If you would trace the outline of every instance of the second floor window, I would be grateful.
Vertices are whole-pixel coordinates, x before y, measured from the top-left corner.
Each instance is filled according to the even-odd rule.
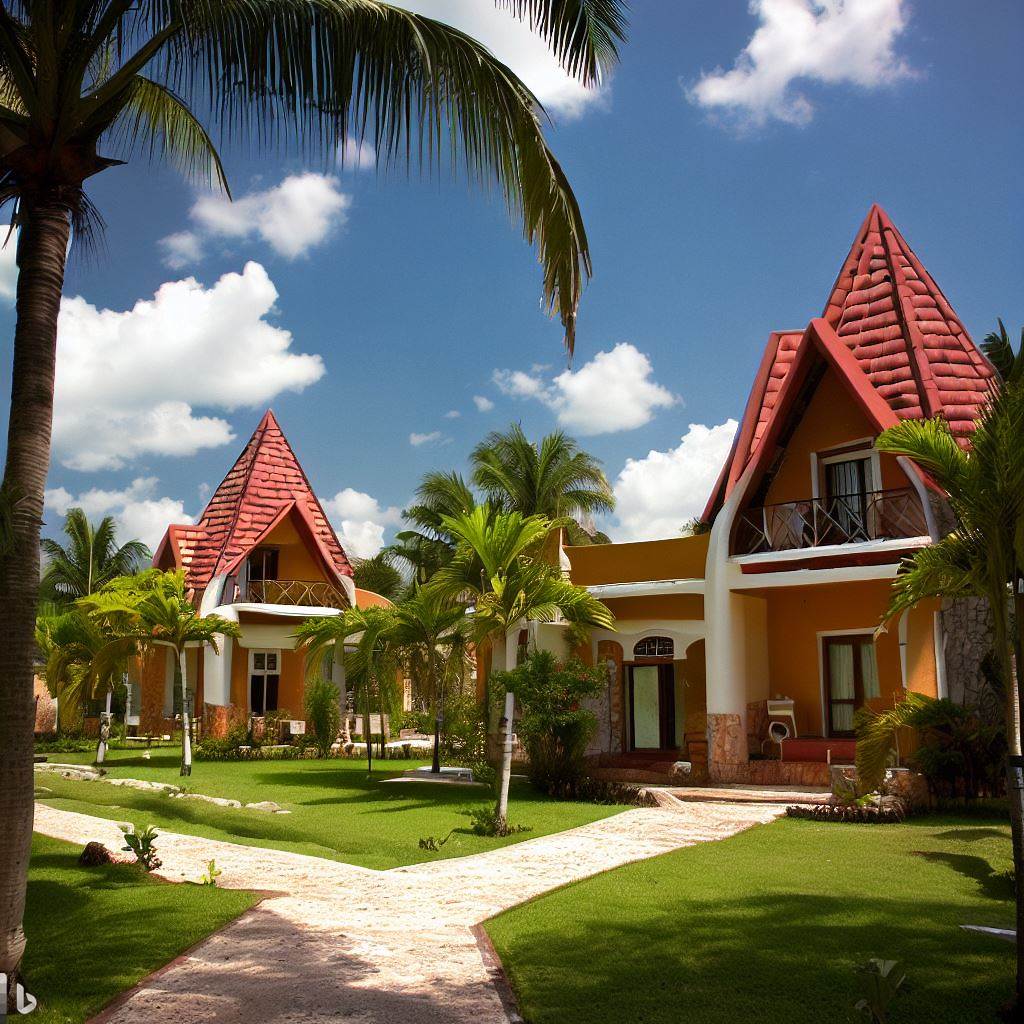
[[[250,581],[278,580],[278,548],[257,548],[250,556],[248,562],[248,577]]]

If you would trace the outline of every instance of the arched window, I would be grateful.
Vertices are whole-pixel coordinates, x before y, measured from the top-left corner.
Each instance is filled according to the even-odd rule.
[[[653,636],[642,639],[636,643],[633,650],[634,658],[638,659],[651,658],[674,658],[674,643],[671,638],[662,636]]]

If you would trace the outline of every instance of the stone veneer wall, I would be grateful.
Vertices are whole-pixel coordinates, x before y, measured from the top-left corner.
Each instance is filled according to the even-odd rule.
[[[587,749],[587,755],[621,752],[624,719],[622,678],[623,650],[622,645],[615,641],[602,640],[598,642],[597,655],[597,666],[607,667],[607,662],[612,661],[615,667],[610,683],[599,696],[588,702],[588,706],[594,713],[597,719],[597,727]]]
[[[939,615],[943,633],[946,684],[949,698],[959,703],[977,706],[985,718],[999,723],[1004,715],[1001,702],[985,681],[981,666],[993,643],[991,612],[987,601],[982,598],[943,599]],[[955,520],[947,501],[938,495],[930,494],[929,500],[940,534],[944,536],[955,528]]]
[[[708,712],[707,717],[707,744],[708,775],[710,780],[722,782],[735,781],[731,776],[742,768],[746,767],[748,760],[747,738],[743,731],[740,714]]]

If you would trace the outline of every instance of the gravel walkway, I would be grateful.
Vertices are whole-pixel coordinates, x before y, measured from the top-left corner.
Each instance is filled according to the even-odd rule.
[[[781,815],[783,807],[692,802],[678,808],[637,808],[582,827],[473,856],[425,863],[381,872],[318,858],[163,832],[159,846],[164,878],[197,880],[211,857],[222,871],[218,884],[278,893],[139,985],[97,1019],[112,1024],[137,1024],[138,1020],[174,1021],[178,1024],[300,1024],[506,1024],[511,1019],[472,927],[503,910],[559,886],[620,865],[700,842],[723,838]],[[95,839],[116,850],[122,845],[117,823],[36,804],[35,829],[41,833],[80,844]]]

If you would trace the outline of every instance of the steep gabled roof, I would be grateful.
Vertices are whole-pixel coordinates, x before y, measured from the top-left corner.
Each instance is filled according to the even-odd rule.
[[[872,384],[900,419],[942,416],[960,438],[971,433],[993,373],[939,288],[881,206],[872,205],[839,275],[822,315],[858,360]]]
[[[351,566],[292,449],[272,412],[268,410],[230,471],[214,493],[196,525],[170,525],[153,561],[162,565],[172,555],[175,566],[186,569],[188,585],[198,592],[205,588],[213,577],[234,571],[245,556],[283,519],[290,516],[313,550],[320,556],[329,577],[352,576]]]
[[[805,330],[771,333],[732,450],[703,515],[708,522],[749,464],[760,456],[763,443],[785,411],[782,396],[796,391],[786,386],[798,362],[814,358],[815,351],[826,358],[874,421],[943,416],[956,436],[966,444],[993,376],[992,368],[970,338],[947,300],[883,209],[875,203],[864,220],[835,283],[822,316]]]

